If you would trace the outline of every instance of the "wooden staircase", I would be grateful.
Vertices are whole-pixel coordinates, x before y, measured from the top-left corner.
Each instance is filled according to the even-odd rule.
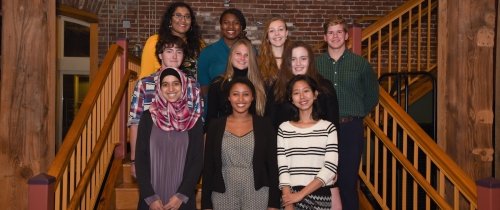
[[[137,209],[138,202],[139,198],[139,193],[138,186],[136,182],[134,176],[133,178],[130,171],[131,163],[127,162],[122,164],[120,171],[121,176],[121,180],[118,180],[114,189],[115,193],[115,210],[130,210]]]
[[[477,209],[477,196],[476,185],[472,180],[400,106],[386,90],[400,89],[394,85],[394,79],[390,79],[386,82],[381,83],[380,95],[380,103],[371,114],[364,119],[365,124],[366,144],[359,173],[360,178],[372,197],[376,202],[375,207],[383,209]],[[437,18],[437,0],[409,0],[404,4],[361,31],[360,39],[352,44],[364,48],[358,53],[369,60],[378,76],[389,74],[430,73],[437,71],[436,67],[437,59],[437,44],[433,38],[436,33],[435,22]],[[429,89],[429,82],[418,76],[410,76],[409,81],[409,88],[419,90],[413,95],[408,98],[410,103],[424,95]]]
[[[137,183],[135,178],[131,174],[131,163],[128,161],[124,161],[121,163],[117,173],[118,175],[115,182],[115,186],[112,195],[108,196],[115,201],[110,205],[103,209],[128,210],[132,210],[137,209],[139,198],[139,191]],[[201,185],[197,185],[196,202],[196,209],[201,209]]]

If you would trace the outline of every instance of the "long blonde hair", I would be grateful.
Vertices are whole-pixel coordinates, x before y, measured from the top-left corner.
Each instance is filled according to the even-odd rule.
[[[256,56],[255,51],[250,41],[245,38],[243,38],[236,41],[232,46],[230,51],[225,73],[222,76],[221,88],[223,88],[224,84],[232,79],[234,75],[234,71],[233,66],[231,61],[233,58],[233,53],[236,48],[240,45],[244,45],[248,49],[249,53],[249,63],[247,77],[252,83],[255,87],[256,91],[255,102],[256,114],[260,116],[264,116],[266,101],[266,95],[264,85],[264,81],[262,80],[262,76],[258,68]]]
[[[260,45],[258,61],[260,71],[266,84],[271,85],[277,78],[279,70],[276,60],[272,51],[272,47],[270,43],[268,33],[271,22],[280,21],[285,24],[285,29],[288,30],[286,25],[286,21],[282,18],[278,17],[274,17],[267,21],[264,30],[264,35],[261,40],[261,45]],[[289,42],[287,38],[284,44],[285,48]]]

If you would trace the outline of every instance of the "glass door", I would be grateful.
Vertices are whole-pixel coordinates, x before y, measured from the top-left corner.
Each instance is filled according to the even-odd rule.
[[[90,24],[79,20],[63,16],[58,16],[57,21],[57,34],[58,38],[57,45],[57,97],[57,131],[56,152],[63,140],[89,88],[90,56]]]

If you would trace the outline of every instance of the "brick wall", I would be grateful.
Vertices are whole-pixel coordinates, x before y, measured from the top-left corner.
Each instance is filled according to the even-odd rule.
[[[338,14],[351,21],[368,16],[383,16],[405,2],[407,0],[314,0],[310,1],[294,0],[231,0],[229,7],[240,8],[247,18],[247,35],[256,45],[260,44],[260,39],[262,35],[263,25],[268,19],[274,16],[280,16],[286,19],[290,27],[290,35],[293,40],[302,40],[314,45],[322,40],[322,23],[334,14]],[[133,53],[142,47],[147,38],[157,32],[161,17],[166,7],[171,1],[159,0],[107,0],[102,6],[98,15],[99,19],[99,52],[101,60],[107,50],[107,48],[119,38],[127,38],[130,44],[129,51]],[[218,22],[219,16],[225,8],[223,0],[216,1],[212,0],[191,0],[186,2],[192,6],[196,14],[198,23],[202,29],[202,36],[208,44],[219,39],[219,26]],[[130,29],[123,28],[123,21],[130,21]]]

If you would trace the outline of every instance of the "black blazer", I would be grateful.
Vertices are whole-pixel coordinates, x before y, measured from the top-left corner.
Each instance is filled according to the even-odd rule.
[[[199,180],[203,165],[203,124],[200,117],[193,128],[188,131],[189,141],[182,181],[176,193],[181,193],[189,198],[188,202],[181,205],[180,209],[195,209],[195,191],[198,180]],[[149,208],[144,199],[155,194],[150,178],[151,177],[150,158],[150,136],[153,123],[149,110],[143,113],[138,128],[138,132],[136,150],[136,166],[137,182],[139,186],[139,198],[138,209],[148,210]]]
[[[265,118],[253,115],[253,129],[255,141],[253,159],[253,172],[256,191],[264,186],[269,187],[269,194],[268,207],[280,208],[280,195],[277,162],[277,135],[270,121]],[[226,191],[222,173],[222,167],[221,150],[223,134],[225,129],[227,117],[222,117],[211,121],[208,128],[206,136],[202,191],[202,209],[213,209],[211,197],[213,191],[223,193]]]

